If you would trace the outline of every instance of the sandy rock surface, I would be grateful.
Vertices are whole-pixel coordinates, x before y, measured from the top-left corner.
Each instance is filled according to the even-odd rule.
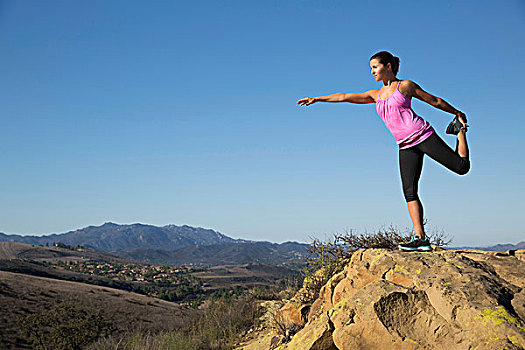
[[[427,253],[414,252],[410,253],[381,249],[368,249],[354,252],[343,270],[333,276],[322,288],[318,299],[310,305],[299,305],[296,300],[281,308],[289,321],[305,326],[286,343],[261,342],[261,347],[251,343],[238,349],[321,350],[346,349],[492,349],[525,349],[525,251],[501,253],[472,250],[438,251]],[[266,331],[266,339],[272,339],[271,332]]]

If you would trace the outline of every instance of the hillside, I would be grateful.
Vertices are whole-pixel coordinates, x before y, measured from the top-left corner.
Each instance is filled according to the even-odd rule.
[[[111,319],[119,334],[134,329],[157,331],[177,329],[184,325],[197,311],[183,307],[173,303],[133,293],[110,288],[91,285],[9,272],[0,271],[0,309],[4,311],[0,313],[0,349],[23,349],[28,348],[22,343],[17,331],[16,321],[18,317],[46,309],[62,301],[72,301],[80,307],[97,310],[102,310],[108,319]]]
[[[107,319],[117,328],[110,332],[114,338],[127,331],[136,329],[144,332],[173,331],[191,324],[202,311],[184,305],[206,305],[217,296],[226,294],[233,295],[247,289],[256,288],[265,295],[273,295],[264,292],[269,286],[282,284],[295,276],[297,272],[282,266],[251,264],[224,266],[209,268],[196,268],[149,265],[99,252],[52,247],[43,247],[13,242],[0,242],[0,307],[2,311],[0,318],[0,349],[25,349],[30,347],[23,342],[24,336],[19,332],[18,318],[48,310],[64,301],[72,301],[76,307],[87,310],[101,310]],[[170,303],[164,300],[180,302],[180,304]]]
[[[184,265],[207,266],[245,264],[249,263],[258,264],[268,264],[294,266],[303,266],[307,255],[307,250],[308,245],[294,242],[288,242],[280,244],[267,242],[236,242],[234,243],[223,243],[205,246],[201,245],[190,246],[172,251],[168,251],[159,249],[147,249],[141,248],[125,251],[119,250],[112,253],[125,257],[145,262],[159,264],[179,266]]]
[[[294,298],[280,309],[277,323],[289,330],[298,331],[288,342],[282,331],[277,331],[276,322],[270,323],[237,348],[245,350],[296,350],[405,349],[482,350],[525,349],[525,251],[503,253],[474,250],[442,250],[429,253],[414,252],[410,253],[383,249],[355,250],[341,271],[333,275],[321,289],[317,298],[312,302],[305,300],[306,289],[300,290]]]
[[[186,226],[169,225],[161,227],[141,224],[121,225],[110,223],[106,223],[100,226],[91,226],[81,229],[65,233],[40,236],[28,236],[0,234],[0,241],[8,241],[39,245],[51,244],[58,242],[73,246],[79,245],[99,251],[129,250],[139,248],[173,250],[192,245],[207,245],[219,243],[234,242],[235,240],[213,230]]]
[[[0,242],[0,260],[9,260],[13,259],[43,261],[86,261],[91,260],[126,263],[132,262],[130,258],[125,258],[107,253],[99,252],[87,249],[70,249],[52,246],[50,247],[44,247],[36,245],[13,242]]]
[[[0,242],[0,271],[4,271],[49,278],[65,281],[70,281],[109,287],[127,291],[133,291],[141,294],[160,297],[172,301],[190,301],[207,297],[213,291],[225,289],[229,290],[237,288],[248,289],[255,287],[266,287],[285,282],[297,276],[298,271],[291,266],[279,266],[255,263],[222,265],[209,268],[156,265],[142,263],[138,261],[99,252],[82,250],[80,251],[56,247],[44,247],[12,242]],[[281,249],[296,251],[290,247]]]
[[[245,264],[241,265],[231,265],[213,266],[191,274],[203,282],[203,290],[230,289],[239,288],[270,287],[294,278],[298,276],[298,271],[281,266],[258,264]]]

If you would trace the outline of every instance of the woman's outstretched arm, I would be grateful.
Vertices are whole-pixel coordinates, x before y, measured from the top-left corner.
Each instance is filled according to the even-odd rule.
[[[370,90],[363,93],[337,93],[329,95],[316,97],[308,97],[298,100],[297,104],[302,106],[305,105],[307,106],[317,102],[345,102],[359,104],[375,103],[375,98],[378,94],[379,90],[375,90]]]
[[[407,87],[410,92],[410,95],[419,99],[433,106],[434,107],[455,115],[463,119],[464,123],[468,122],[467,121],[465,114],[452,106],[444,100],[440,98],[430,94],[422,89],[418,84],[412,81],[407,81]]]

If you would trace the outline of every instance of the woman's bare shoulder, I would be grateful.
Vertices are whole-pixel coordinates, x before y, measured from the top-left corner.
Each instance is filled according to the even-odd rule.
[[[411,80],[400,80],[399,87],[399,91],[404,95],[409,98],[410,98],[414,95],[414,91],[418,86],[418,84]]]
[[[408,88],[412,89],[419,85],[418,84],[411,80],[400,80],[400,87],[404,87],[408,89]]]

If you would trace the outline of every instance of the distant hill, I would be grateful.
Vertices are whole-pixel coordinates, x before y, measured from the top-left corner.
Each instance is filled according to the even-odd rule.
[[[525,240],[521,242],[516,244],[499,244],[485,248],[478,248],[482,250],[493,251],[499,251],[501,252],[509,250],[518,250],[525,249]]]
[[[44,247],[14,242],[0,242],[0,270],[13,273],[102,286],[153,296],[158,295],[159,291],[166,293],[170,290],[183,290],[189,300],[196,299],[200,296],[206,296],[209,291],[234,288],[250,288],[270,285],[297,275],[298,271],[291,262],[280,266],[265,264],[250,263],[207,267],[184,268],[174,267],[175,270],[157,269],[162,266],[151,267],[138,261],[97,251],[75,250],[57,247]],[[170,281],[156,282],[155,274],[161,276],[166,273],[177,275]],[[202,289],[194,284],[190,274],[203,281]],[[181,292],[178,301],[187,301]],[[0,299],[2,291],[2,284],[0,280]],[[110,273],[115,271],[126,272],[118,274]],[[182,288],[182,286],[191,287],[195,288]],[[78,266],[84,267],[79,271]],[[295,244],[284,244],[291,246]]]
[[[306,250],[308,245],[295,242],[286,242],[281,244],[266,242],[244,242],[222,243],[207,246],[199,245],[189,246],[172,251],[160,249],[146,249],[142,248],[123,251],[122,250],[111,252],[114,254],[145,262],[166,265],[189,265],[208,266],[242,264],[250,263],[294,266],[303,265],[308,254]]]
[[[0,234],[0,241],[8,241],[39,245],[51,244],[58,242],[73,246],[79,245],[99,251],[131,250],[139,248],[150,249],[176,250],[191,245],[209,245],[223,243],[235,242],[235,240],[211,229],[197,228],[186,226],[169,225],[161,227],[141,224],[121,225],[110,223],[106,223],[100,226],[91,226],[81,229],[60,234],[54,234],[42,236],[29,236]]]
[[[134,262],[130,259],[92,250],[84,249],[78,249],[74,250],[70,249],[52,246],[53,247],[44,247],[36,245],[14,242],[0,242],[0,260],[9,260],[16,259],[23,260],[46,261],[55,261],[59,260],[64,261],[86,261],[91,260],[107,262],[130,263]]]
[[[518,250],[525,249],[525,241],[523,241],[516,244],[499,244],[487,247],[473,247],[469,246],[457,247],[446,248],[449,249],[455,249],[453,250],[462,249],[476,249],[486,251],[491,251],[504,252],[510,250]]]

